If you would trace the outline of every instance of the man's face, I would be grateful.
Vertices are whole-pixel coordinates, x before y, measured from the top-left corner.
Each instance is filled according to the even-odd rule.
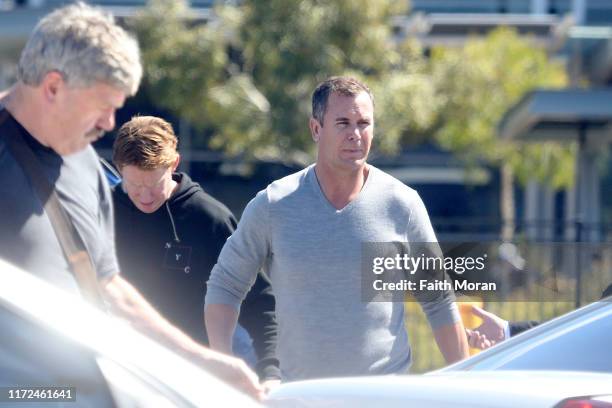
[[[153,213],[163,205],[171,196],[176,185],[172,178],[172,174],[175,169],[174,166],[160,168],[152,170],[145,170],[133,165],[125,165],[120,170],[122,177],[122,188],[127,194],[134,205],[141,211],[145,213]]]
[[[56,152],[61,155],[68,155],[82,150],[102,136],[104,132],[112,130],[115,125],[115,111],[122,106],[126,97],[124,92],[104,83],[98,83],[86,88],[70,87],[63,83],[57,93],[50,110],[52,116],[53,128],[47,141],[48,145]]]
[[[329,97],[322,127],[316,119],[312,119],[310,124],[313,137],[318,145],[318,154],[317,163],[341,171],[354,171],[363,168],[371,147],[374,126],[373,105],[370,97],[365,91],[355,96],[344,96],[333,93]]]

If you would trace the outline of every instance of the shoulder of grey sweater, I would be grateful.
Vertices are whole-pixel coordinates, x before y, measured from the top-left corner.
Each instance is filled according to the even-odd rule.
[[[270,204],[275,203],[297,192],[307,181],[308,173],[312,166],[310,166],[300,171],[289,175],[270,183],[265,191],[266,191],[267,199]]]

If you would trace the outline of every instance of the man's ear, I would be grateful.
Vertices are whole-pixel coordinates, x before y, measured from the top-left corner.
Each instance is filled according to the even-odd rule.
[[[43,95],[48,102],[52,102],[56,100],[59,94],[66,86],[63,76],[57,71],[50,71],[44,75],[40,86],[42,90]]]
[[[172,172],[175,172],[178,167],[180,163],[180,154],[177,153],[177,156],[173,164],[172,165]]]
[[[311,117],[309,122],[309,126],[311,131],[311,136],[315,143],[318,143],[320,136],[321,130],[321,126],[318,120],[314,118]]]

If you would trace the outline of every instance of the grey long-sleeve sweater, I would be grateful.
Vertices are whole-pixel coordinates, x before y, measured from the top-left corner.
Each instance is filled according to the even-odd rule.
[[[364,302],[361,295],[361,244],[368,242],[435,242],[436,238],[423,203],[416,192],[391,176],[372,166],[364,186],[358,197],[341,210],[336,210],[326,199],[317,181],[313,165],[303,170],[272,183],[249,203],[236,230],[226,243],[208,281],[206,304],[228,304],[238,308],[255,279],[258,269],[263,266],[269,275],[275,296],[279,335],[277,349],[283,380],[287,381],[321,377],[403,373],[410,366],[411,354],[404,322],[404,308],[401,302]],[[423,308],[433,328],[459,321],[459,315],[450,293],[445,293],[434,302],[422,303]]]

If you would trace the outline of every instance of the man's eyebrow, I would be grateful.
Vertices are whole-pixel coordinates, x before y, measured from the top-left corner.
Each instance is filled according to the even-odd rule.
[[[346,117],[339,117],[335,119],[335,122],[346,121],[350,120]]]

